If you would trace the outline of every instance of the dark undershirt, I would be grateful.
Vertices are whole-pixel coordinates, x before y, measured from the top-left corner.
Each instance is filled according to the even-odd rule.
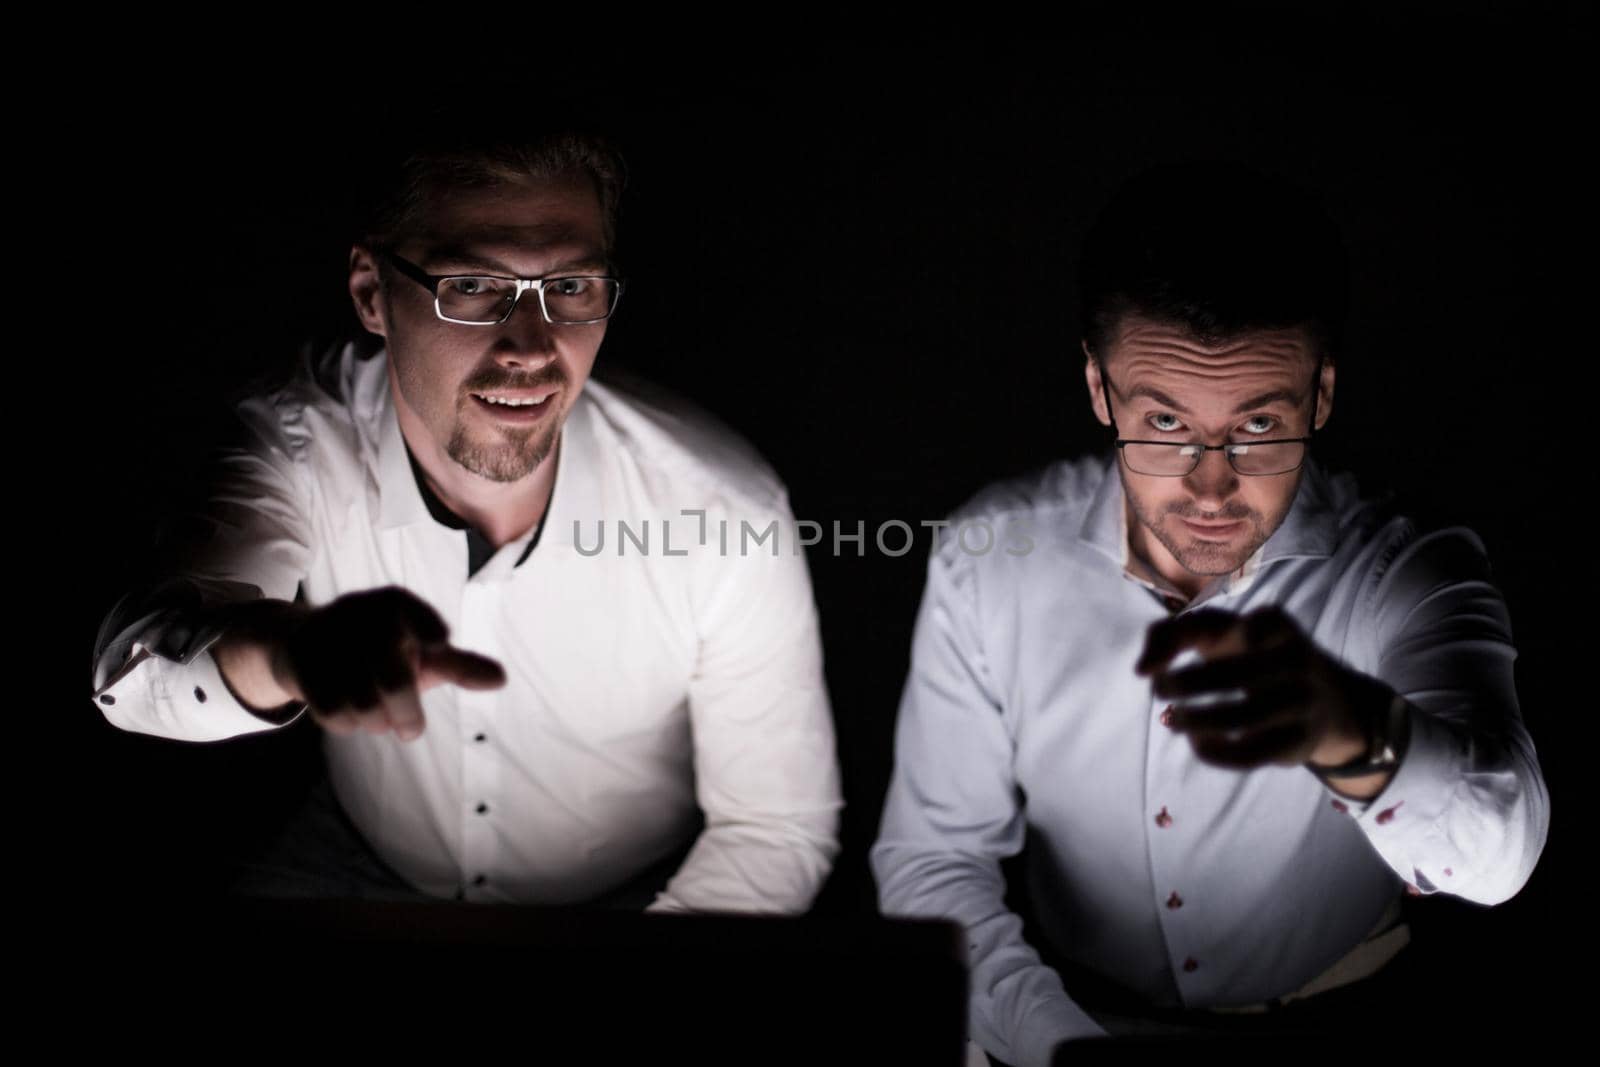
[[[497,550],[475,527],[449,510],[430,488],[419,465],[407,444],[406,451],[418,488],[430,513],[435,520],[448,528],[466,530],[468,549],[468,577],[470,578],[490,560]],[[525,549],[514,565],[519,566],[525,561],[539,542],[549,509],[548,504],[538,526]]]

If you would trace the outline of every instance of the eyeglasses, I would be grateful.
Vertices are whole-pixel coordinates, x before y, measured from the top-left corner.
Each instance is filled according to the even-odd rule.
[[[525,290],[536,290],[544,319],[551,324],[574,325],[603,321],[613,313],[621,296],[622,280],[607,275],[578,275],[525,279],[475,275],[433,275],[386,249],[378,251],[401,273],[433,293],[436,313],[444,321],[466,325],[497,325],[508,321]]]
[[[1292,472],[1302,465],[1312,437],[1308,436],[1212,445],[1195,442],[1181,442],[1138,440],[1115,438],[1114,443],[1128,467],[1136,473],[1164,477],[1185,477],[1197,469],[1207,452],[1221,450],[1236,473],[1249,476],[1263,476]],[[1117,432],[1110,400],[1111,386],[1102,361],[1100,371],[1113,432]],[[1319,358],[1312,386],[1312,405],[1311,428],[1314,430],[1321,362]]]

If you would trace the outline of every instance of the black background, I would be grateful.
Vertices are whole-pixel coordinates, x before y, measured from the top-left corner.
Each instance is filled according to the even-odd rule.
[[[216,59],[147,64],[119,78],[97,114],[95,203],[127,272],[94,309],[106,321],[81,373],[107,399],[89,426],[98,472],[92,504],[103,547],[70,597],[85,668],[98,622],[132,574],[152,528],[194,473],[197,448],[226,418],[225,400],[246,378],[287,358],[298,339],[355,326],[344,287],[343,181],[417,101],[460,92],[516,117],[540,110],[546,86],[591,93],[631,163],[621,248],[631,286],[599,358],[635,369],[691,396],[743,432],[785,477],[797,517],[846,524],[939,518],[986,482],[1105,442],[1088,409],[1077,347],[1073,268],[1078,239],[1116,185],[1149,164],[1182,159],[1242,160],[1319,190],[1347,237],[1355,286],[1349,343],[1321,456],[1374,488],[1395,487],[1426,520],[1467,524],[1481,535],[1513,618],[1521,705],[1554,797],[1555,832],[1528,887],[1491,911],[1433,897],[1441,972],[1530,1012],[1560,989],[1554,972],[1575,952],[1563,887],[1579,877],[1570,839],[1582,819],[1569,783],[1581,764],[1566,683],[1568,600],[1584,598],[1588,577],[1563,553],[1583,473],[1548,435],[1586,419],[1587,401],[1559,384],[1578,356],[1553,290],[1581,263],[1574,150],[1580,114],[1562,49],[1572,18],[1518,19],[1493,11],[1444,19],[1331,16],[1281,22],[1099,21],[1062,41],[979,45],[959,41],[742,50],[607,47],[604,53],[438,70],[404,58],[361,56],[335,67],[284,58],[259,68]],[[87,755],[90,787],[66,812],[75,844],[65,882],[99,895],[125,887],[179,894],[213,885],[221,858],[270,832],[297,798],[316,759],[314,725],[208,746],[122,734],[77,696],[69,716],[72,751]],[[841,859],[817,906],[830,915],[872,910],[874,893],[865,862],[890,768],[893,724],[925,562],[926,537],[905,557],[811,554],[848,802]],[[984,306],[998,275],[1015,305],[1004,315]]]

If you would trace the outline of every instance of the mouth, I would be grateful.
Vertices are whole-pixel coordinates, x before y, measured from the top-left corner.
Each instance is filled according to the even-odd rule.
[[[469,394],[476,406],[500,421],[518,424],[530,424],[541,420],[554,406],[553,399],[560,390],[557,385],[534,390],[499,390]]]
[[[1221,522],[1211,522],[1182,519],[1181,521],[1195,534],[1203,539],[1212,540],[1225,540],[1237,531],[1243,524],[1243,520],[1236,520]]]

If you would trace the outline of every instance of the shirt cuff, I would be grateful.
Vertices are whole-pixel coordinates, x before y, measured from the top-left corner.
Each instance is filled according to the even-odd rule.
[[[1444,817],[1461,778],[1465,774],[1467,756],[1460,739],[1444,722],[1408,703],[1409,741],[1405,755],[1384,789],[1368,800],[1346,798],[1329,788],[1338,805],[1348,811],[1377,850],[1384,856],[1425,855],[1424,841]],[[1407,881],[1409,893],[1434,892],[1435,886],[1418,870]]]
[[[280,714],[253,711],[241,703],[229,689],[210,650],[211,638],[186,662],[166,658],[136,644],[128,665],[104,688],[94,695],[108,721],[123,728],[181,740],[202,741],[220,740],[288,725],[304,713],[308,705],[287,704]]]
[[[1024,1016],[1015,1041],[1018,1067],[1051,1067],[1056,1049],[1064,1042],[1108,1036],[1108,1032],[1064,993],[1041,1000]]]

